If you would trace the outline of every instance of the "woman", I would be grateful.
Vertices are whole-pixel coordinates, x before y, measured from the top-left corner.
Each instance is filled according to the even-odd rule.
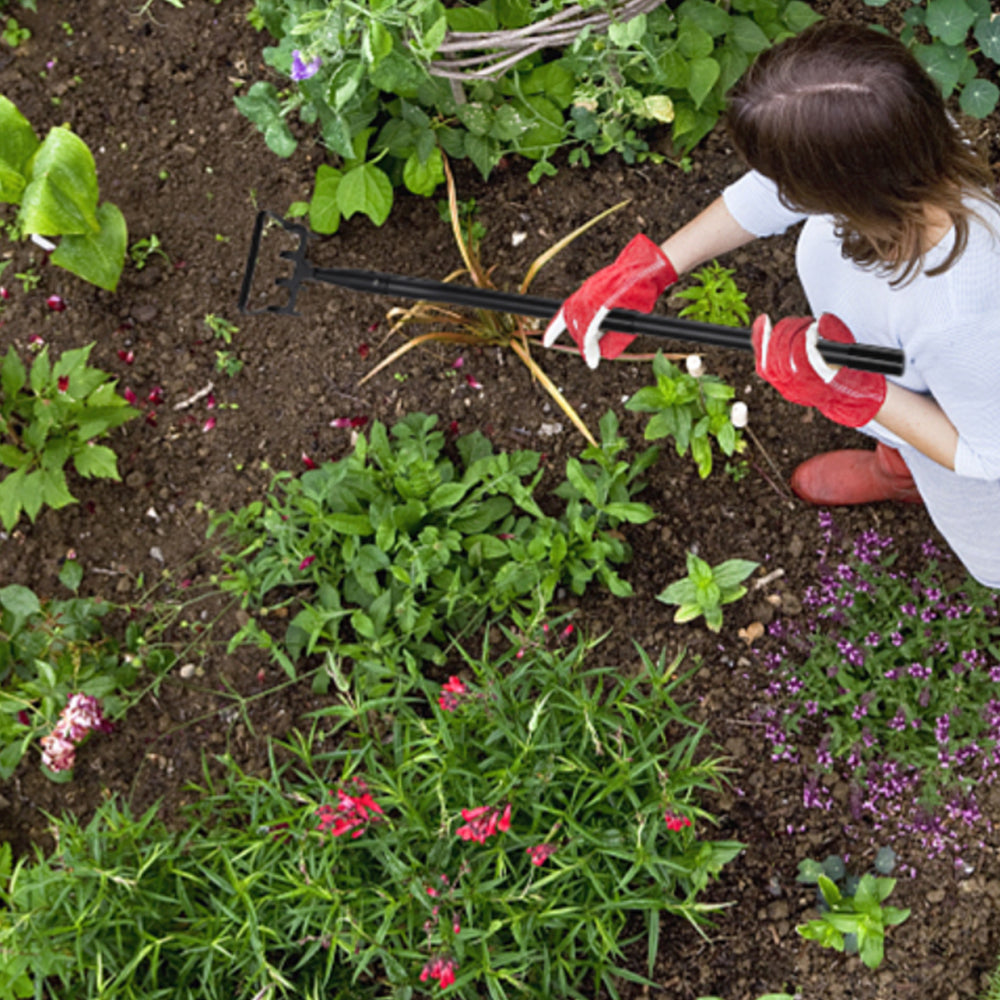
[[[797,270],[811,308],[818,318],[787,318],[774,325],[763,315],[752,325],[757,371],[789,401],[818,408],[826,417],[876,438],[876,450],[842,450],[816,456],[796,468],[791,487],[807,502],[828,505],[893,500],[925,503],[933,521],[975,578],[989,587],[1000,587],[1000,205],[991,197],[992,173],[958,132],[934,83],[901,42],[856,24],[823,22],[761,54],[731,96],[727,122],[734,144],[751,169],[699,215],[658,247],[643,235],[634,238],[613,265],[592,276],[565,304],[546,332],[547,346],[566,328],[591,366],[622,351],[632,338],[618,333],[601,334],[597,328],[609,308],[651,310],[657,297],[685,271],[756,238],[781,232],[805,219],[797,249]],[[900,348],[905,352],[905,375],[889,377],[828,366],[814,348],[816,337]]]

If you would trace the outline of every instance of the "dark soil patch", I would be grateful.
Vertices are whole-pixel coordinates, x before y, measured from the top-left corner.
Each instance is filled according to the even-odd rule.
[[[449,375],[456,351],[423,349],[359,388],[358,381],[388,349],[385,300],[324,287],[311,289],[300,299],[301,318],[238,316],[235,303],[256,207],[283,209],[308,195],[323,150],[305,140],[290,161],[277,160],[231,102],[238,86],[266,76],[259,38],[245,22],[246,6],[189,0],[184,11],[156,2],[143,17],[119,0],[43,0],[39,15],[17,15],[35,33],[29,43],[0,52],[0,88],[40,130],[67,120],[95,152],[103,198],[117,203],[129,222],[131,242],[157,233],[167,253],[140,272],[128,267],[116,294],[97,291],[45,263],[38,249],[14,246],[11,273],[36,267],[42,282],[30,295],[17,289],[4,311],[0,342],[24,349],[34,333],[59,350],[97,341],[92,360],[144,398],[155,385],[164,391],[154,419],[134,421],[113,438],[124,482],[73,484],[82,503],[25,524],[0,542],[1,579],[55,595],[60,561],[74,548],[86,569],[84,592],[123,599],[168,569],[174,580],[206,581],[215,566],[205,544],[206,508],[232,508],[260,496],[274,469],[301,470],[303,452],[316,461],[345,454],[351,430],[330,427],[332,419],[360,415],[390,423],[416,409],[488,434],[500,448],[537,447],[557,470],[582,442],[517,360],[495,351],[465,352],[465,368],[484,388]],[[835,853],[871,857],[871,845],[844,833],[844,812],[805,810],[798,767],[773,763],[755,715],[764,673],[737,630],[775,615],[765,593],[779,594],[788,615],[816,575],[817,513],[789,496],[783,485],[797,462],[821,450],[857,444],[856,435],[785,403],[755,377],[751,356],[707,350],[706,363],[750,402],[755,439],[749,476],[736,483],[720,472],[701,482],[691,462],[665,449],[644,496],[659,512],[655,522],[629,531],[636,558],[624,572],[637,591],[629,602],[588,594],[577,619],[589,630],[616,629],[604,649],[625,666],[634,659],[633,638],[650,651],[686,649],[702,663],[689,693],[717,741],[735,758],[734,791],[709,804],[721,818],[720,834],[749,845],[707,896],[732,903],[707,943],[682,924],[662,936],[656,998],[679,1000],[712,994],[743,1000],[785,987],[830,1000],[953,1000],[975,996],[998,953],[996,836],[988,819],[1000,819],[1000,800],[990,798],[972,876],[960,878],[948,859],[926,861],[915,842],[896,845],[917,876],[901,882],[892,901],[914,909],[910,921],[893,933],[879,972],[797,938],[794,928],[810,902],[793,880],[799,859]],[[72,783],[54,786],[31,759],[0,793],[0,835],[21,850],[46,842],[47,812],[88,814],[105,795],[122,794],[139,811],[156,801],[171,820],[201,772],[201,757],[227,751],[251,773],[266,766],[266,737],[285,735],[318,697],[251,652],[229,657],[219,650],[188,680],[176,672],[122,721],[114,735],[94,738],[82,749]],[[642,229],[661,238],[702,209],[742,168],[721,134],[714,134],[695,153],[689,174],[667,166],[628,167],[613,155],[586,172],[569,168],[533,187],[524,163],[514,162],[486,183],[464,165],[456,167],[459,197],[475,198],[487,234],[482,251],[500,286],[515,287],[531,260],[555,240],[625,197],[631,202],[540,273],[536,293],[563,297]],[[402,196],[382,230],[357,216],[313,250],[319,262],[441,279],[461,262],[433,201]],[[721,637],[694,626],[677,627],[653,596],[683,572],[685,552],[694,545],[710,563],[741,556],[785,572],[769,589],[728,609]],[[648,379],[644,364],[606,364],[594,375],[574,356],[551,353],[544,367],[592,426],[612,407],[635,442],[643,424],[620,405]],[[794,273],[793,237],[763,241],[731,256],[753,309],[781,316],[807,309]],[[902,559],[920,563],[920,543],[937,536],[924,510],[880,505],[836,514],[846,536],[874,527],[892,534]],[[232,349],[244,368],[231,379],[215,371],[216,342],[202,321],[209,312],[239,324]],[[898,2],[876,12],[855,0],[815,4],[823,13],[893,23]],[[209,413],[203,400],[176,408],[211,382],[220,407]],[[1000,160],[1000,128],[996,115],[983,126],[996,162]],[[65,313],[48,313],[44,298],[56,291],[69,303]],[[232,690],[250,699],[246,716],[233,711]],[[541,424],[562,422],[563,432],[543,438]],[[218,631],[226,637],[236,621],[230,613]]]

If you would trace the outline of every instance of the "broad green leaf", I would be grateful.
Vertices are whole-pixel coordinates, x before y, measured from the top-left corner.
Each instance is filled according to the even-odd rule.
[[[693,620],[700,616],[703,613],[701,607],[695,603],[681,605],[676,612],[673,619],[675,623],[682,623]]]
[[[384,172],[372,163],[362,163],[348,171],[341,178],[337,194],[338,203],[344,218],[349,218],[359,212],[367,215],[376,226],[382,225],[388,216],[393,202],[393,192],[392,183]]]
[[[719,63],[713,58],[697,58],[690,61],[690,76],[687,89],[693,100],[696,108],[700,107],[719,78],[721,70]]]
[[[117,466],[117,457],[114,451],[106,446],[94,444],[88,444],[73,455],[73,463],[78,473],[87,478],[93,477],[120,480]]]
[[[964,113],[977,118],[986,118],[995,110],[1000,99],[1000,88],[992,82],[980,78],[976,78],[966,85],[962,90],[959,101],[961,109]]]
[[[748,54],[756,54],[770,47],[770,41],[765,33],[755,21],[748,17],[735,17],[728,37],[730,38],[737,48]]]
[[[624,21],[613,22],[608,26],[607,33],[609,39],[614,45],[625,47],[642,43],[647,31],[647,17],[641,13]],[[706,6],[713,6],[704,0],[688,0],[693,3],[706,2]]]
[[[531,124],[518,143],[518,149],[524,156],[535,157],[540,156],[559,144],[565,136],[566,128],[562,113],[556,104],[544,97],[535,95],[525,98],[525,104],[521,110]]]
[[[41,611],[41,605],[39,600],[32,590],[22,585],[13,584],[0,589],[0,606],[21,618],[26,618]]]
[[[273,84],[262,81],[253,84],[245,96],[234,98],[238,110],[254,123],[264,135],[265,141],[269,148],[278,155],[284,158],[290,157],[298,145],[281,113],[281,107],[277,98],[277,91]]]
[[[917,47],[914,52],[917,59],[938,85],[944,97],[950,96],[957,86],[965,64],[971,59],[963,46],[948,46],[938,40],[932,44]]]
[[[27,380],[27,372],[12,344],[9,348],[0,369],[0,387],[5,401],[10,402],[24,386]]]
[[[338,189],[343,176],[342,171],[321,163],[317,169],[312,199],[309,205],[309,225],[318,234],[329,235],[337,232],[342,218],[338,200]]]
[[[18,522],[22,510],[21,495],[22,486],[27,473],[27,467],[22,467],[7,475],[0,483],[0,522],[6,531],[11,531]]]
[[[790,0],[782,13],[782,18],[790,30],[797,34],[812,24],[822,19],[821,15],[808,3],[798,0]]]
[[[431,151],[425,162],[421,162],[418,153],[413,153],[407,158],[404,164],[403,175],[404,183],[408,190],[420,196],[429,197],[445,179],[442,154],[439,148],[434,147]]]
[[[127,226],[122,212],[113,203],[105,202],[97,210],[98,232],[84,235],[68,235],[63,238],[51,257],[52,263],[62,267],[88,282],[109,291],[115,291],[123,267],[128,239]]]
[[[974,32],[974,38],[985,56],[994,62],[1000,64],[1000,17],[982,17],[976,24]]]
[[[30,179],[23,193],[19,221],[25,233],[47,236],[96,233],[101,229],[97,216],[98,186],[93,156],[84,141],[65,127],[53,127],[35,152],[29,164]]]
[[[729,28],[731,20],[730,16],[723,8],[704,0],[686,0],[678,6],[676,12],[679,19],[690,19],[693,23],[713,36],[723,35]]]
[[[714,577],[719,586],[725,589],[740,584],[760,565],[755,561],[738,559],[730,559],[714,568]]]
[[[708,57],[713,51],[715,44],[711,34],[699,27],[691,21],[687,20],[682,22],[678,32],[678,49],[683,56],[688,59],[699,59]]]
[[[976,14],[964,0],[928,0],[926,7],[927,12],[925,24],[929,32],[945,44],[951,46],[963,44],[970,29],[976,21]]]
[[[39,145],[37,137],[27,120],[10,100],[0,94],[0,201],[15,204],[20,203],[26,180],[25,175],[28,161]]]
[[[42,469],[36,474],[40,479],[41,500],[55,510],[76,502],[76,498],[70,493],[66,481],[65,474],[62,468],[54,468],[50,469]],[[29,509],[26,502],[24,506],[30,517],[34,518]],[[29,480],[34,477],[29,476]]]
[[[77,592],[83,577],[83,569],[78,559],[68,559],[64,562],[59,574],[60,583],[68,589],[74,592]]]

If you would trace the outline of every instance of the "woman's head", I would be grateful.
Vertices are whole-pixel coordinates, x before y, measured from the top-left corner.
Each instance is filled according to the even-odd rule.
[[[883,265],[903,280],[921,263],[927,205],[947,211],[957,228],[955,250],[938,270],[946,269],[959,256],[967,240],[969,211],[962,205],[963,196],[991,186],[990,168],[975,155],[948,115],[938,87],[900,41],[860,25],[825,21],[761,54],[731,95],[727,118],[732,140],[749,165],[776,182],[783,200],[798,209],[832,215],[837,219],[846,255],[864,265]]]

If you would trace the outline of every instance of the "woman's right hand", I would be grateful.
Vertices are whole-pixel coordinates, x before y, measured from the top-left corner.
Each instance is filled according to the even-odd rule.
[[[613,358],[622,353],[634,339],[634,335],[599,329],[608,311],[615,308],[628,309],[648,313],[664,290],[677,280],[677,274],[671,262],[659,247],[647,237],[641,234],[633,238],[614,262],[591,276],[574,294],[567,298],[559,312],[550,323],[543,338],[543,346],[550,347],[565,329],[580,349],[589,368],[596,369],[601,357]]]

